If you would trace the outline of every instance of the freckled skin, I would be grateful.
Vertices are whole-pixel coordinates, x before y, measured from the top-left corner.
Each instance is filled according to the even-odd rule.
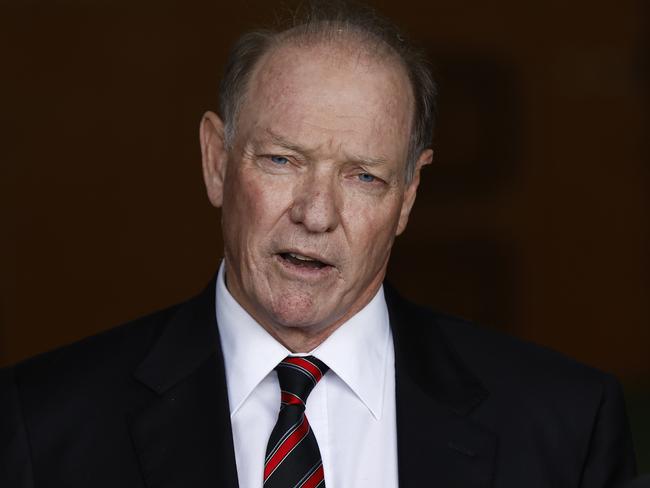
[[[283,46],[266,55],[257,66],[240,113],[233,148],[227,152],[223,146],[223,126],[215,114],[207,113],[201,125],[204,174],[210,200],[222,210],[227,286],[237,301],[269,332],[292,351],[311,351],[339,326],[369,302],[383,281],[394,237],[404,230],[419,181],[419,168],[431,160],[430,149],[421,154],[412,184],[406,186],[404,176],[412,113],[412,96],[405,72],[392,61],[363,58],[328,45],[305,47]],[[326,271],[307,276],[284,265],[278,254],[291,250],[318,257],[332,265]]]

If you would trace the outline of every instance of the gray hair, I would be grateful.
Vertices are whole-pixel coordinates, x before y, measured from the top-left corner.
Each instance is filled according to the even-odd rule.
[[[345,1],[312,1],[295,11],[289,22],[274,29],[257,30],[242,35],[233,46],[228,57],[219,89],[219,113],[225,125],[225,143],[228,148],[232,147],[240,109],[245,100],[252,73],[260,59],[273,48],[281,45],[289,40],[307,43],[330,42],[354,39],[357,43],[351,43],[354,47],[378,54],[388,55],[398,60],[408,74],[414,101],[414,110],[408,150],[405,178],[407,183],[412,180],[417,160],[422,151],[432,146],[435,117],[435,101],[437,90],[428,62],[422,51],[411,44],[393,23],[379,15],[372,9]]]

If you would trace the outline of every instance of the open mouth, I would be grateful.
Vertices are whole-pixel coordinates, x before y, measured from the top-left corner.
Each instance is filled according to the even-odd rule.
[[[316,259],[296,253],[288,252],[284,253],[279,253],[280,258],[291,264],[305,268],[314,269],[321,269],[331,266]]]

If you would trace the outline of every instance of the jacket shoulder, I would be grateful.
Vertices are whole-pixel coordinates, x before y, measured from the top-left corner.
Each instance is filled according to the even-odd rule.
[[[32,486],[37,468],[54,471],[63,458],[70,458],[72,452],[92,451],[88,447],[100,438],[108,449],[117,449],[115,442],[129,438],[124,419],[128,412],[145,404],[153,393],[142,387],[133,377],[133,370],[143,359],[178,306],[173,306],[63,347],[47,352],[0,370],[0,397],[7,400],[0,403],[0,485],[15,486]],[[85,459],[86,465],[101,461],[90,455],[74,459]],[[121,451],[120,456],[128,458],[130,454]],[[82,467],[80,463],[80,476],[88,466]]]
[[[492,398],[497,397],[502,393],[504,398],[514,399],[521,398],[527,401],[557,399],[561,402],[581,396],[597,404],[606,390],[620,390],[617,380],[613,376],[581,363],[559,352],[474,323],[467,320],[438,312],[404,299],[390,285],[386,287],[386,297],[389,308],[398,322],[408,324],[408,336],[417,336],[419,342],[442,342],[442,350],[447,351],[481,384],[489,391]]]
[[[634,451],[625,409],[623,391],[617,379],[611,374],[581,363],[556,351],[456,318],[430,312],[420,312],[427,313],[440,330],[444,339],[489,392],[487,399],[473,414],[473,418],[500,435],[500,451],[510,459],[521,459],[544,446],[555,457],[554,466],[560,466],[572,459],[579,468],[580,486],[599,486],[608,478],[612,487],[631,478],[636,471]],[[557,482],[551,482],[549,476],[549,486],[559,486]]]
[[[143,359],[162,332],[166,323],[174,314],[180,305],[174,305],[56,349],[37,355],[7,368],[3,375],[13,377],[15,387],[25,407],[39,410],[67,404],[75,398],[92,398],[110,391],[127,391],[133,386],[132,372]]]
[[[433,321],[437,324],[444,336],[466,364],[487,383],[537,384],[550,382],[556,385],[575,382],[597,386],[611,379],[610,375],[576,360],[553,349],[520,339],[511,335],[458,318],[433,312],[429,312]]]

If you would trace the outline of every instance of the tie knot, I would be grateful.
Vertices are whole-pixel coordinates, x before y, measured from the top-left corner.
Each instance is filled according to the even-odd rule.
[[[282,408],[288,405],[297,405],[304,409],[308,397],[314,387],[330,368],[322,362],[313,356],[299,357],[293,357],[289,356],[282,361],[276,368],[277,373],[281,390],[281,396]]]

